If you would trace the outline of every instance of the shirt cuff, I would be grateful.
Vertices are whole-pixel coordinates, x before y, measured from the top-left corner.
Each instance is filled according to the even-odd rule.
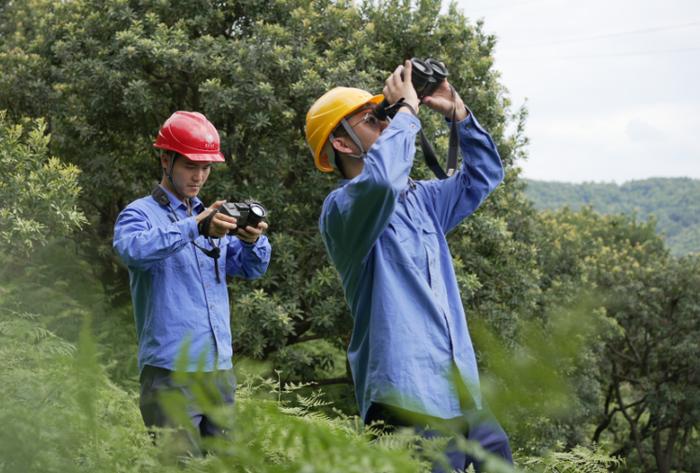
[[[239,239],[243,248],[245,248],[252,252],[259,258],[263,260],[269,255],[270,245],[268,239],[266,235],[260,235],[256,242],[252,243],[247,242]]]
[[[417,117],[410,113],[397,113],[391,121],[389,126],[395,128],[401,129],[405,129],[409,130],[415,134],[419,132],[421,128],[421,122]]]
[[[457,126],[463,129],[467,133],[476,131],[479,134],[488,134],[480,124],[473,113],[469,108],[465,106],[468,114],[466,118],[458,122],[457,121]],[[447,122],[450,123],[450,119],[446,119]]]

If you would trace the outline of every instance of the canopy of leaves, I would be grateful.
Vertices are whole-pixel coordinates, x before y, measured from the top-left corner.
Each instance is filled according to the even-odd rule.
[[[434,56],[447,62],[452,83],[495,140],[507,171],[506,179],[480,210],[449,236],[456,273],[473,332],[488,399],[508,431],[516,451],[537,471],[598,470],[619,463],[604,452],[625,456],[628,471],[698,470],[698,338],[698,257],[672,258],[650,225],[622,215],[602,216],[590,210],[537,213],[526,197],[515,160],[523,157],[525,110],[512,112],[492,60],[495,39],[453,6],[444,9],[437,0],[356,3],[324,0],[196,0],[28,0],[0,3],[0,111],[1,216],[0,335],[8,370],[3,370],[1,419],[11,430],[2,433],[3,469],[31,460],[29,471],[163,471],[158,451],[150,446],[137,416],[135,344],[126,273],[111,253],[111,235],[116,214],[131,200],[146,194],[161,176],[151,145],[161,122],[178,108],[204,112],[220,130],[226,162],[211,175],[203,200],[257,198],[271,210],[272,265],[264,279],[251,283],[235,281],[230,284],[236,355],[268,360],[279,376],[279,385],[322,386],[340,410],[308,419],[305,412],[280,411],[279,403],[247,399],[243,390],[236,408],[242,445],[251,446],[250,455],[227,456],[224,445],[215,458],[189,463],[195,471],[321,471],[371,469],[414,471],[423,467],[406,449],[392,454],[374,448],[358,431],[344,355],[351,323],[335,271],[327,260],[316,228],[321,202],[336,181],[317,172],[303,140],[304,116],[313,100],[334,85],[349,85],[379,91],[385,78],[404,58]],[[425,112],[420,117],[439,152],[446,150],[447,130],[441,117]],[[97,344],[81,326],[83,318],[92,319]],[[415,178],[429,177],[418,155],[413,172]],[[355,463],[347,464],[353,450],[363,454]],[[46,452],[33,457],[33,446]]]
[[[586,183],[578,184],[527,180],[526,193],[538,209],[555,209],[567,206],[575,210],[588,205],[598,212],[605,214],[621,214],[634,215],[645,220],[654,217],[659,232],[663,235],[672,252],[677,255],[682,255],[700,252],[700,180],[687,178],[654,178],[637,181],[630,181],[620,185],[612,183]]]
[[[78,184],[79,170],[75,165],[65,164],[55,157],[50,157],[48,150],[49,136],[45,135],[46,126],[42,118],[35,121],[23,120],[24,124],[11,124],[7,119],[5,111],[0,110],[0,173],[3,177],[0,181],[0,200],[3,204],[0,208],[0,242],[5,250],[20,256],[28,255],[37,245],[44,245],[51,239],[60,238],[71,233],[86,222],[85,216],[77,207],[80,188]]]

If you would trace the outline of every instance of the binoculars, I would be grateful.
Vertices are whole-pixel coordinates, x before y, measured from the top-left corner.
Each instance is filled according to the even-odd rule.
[[[421,99],[432,94],[438,88],[448,75],[448,71],[445,65],[441,61],[431,58],[427,58],[424,60],[417,58],[411,58],[412,72],[412,84],[416,92],[419,99]],[[382,120],[395,115],[398,109],[392,107],[385,98],[375,110],[375,115]]]
[[[448,72],[446,66],[442,62],[432,58],[428,58],[424,60],[416,58],[411,58],[412,70],[412,83],[419,99],[432,94],[448,76]]]

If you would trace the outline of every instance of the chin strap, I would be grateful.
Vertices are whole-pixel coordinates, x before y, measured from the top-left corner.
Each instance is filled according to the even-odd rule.
[[[359,155],[346,154],[349,156],[358,159],[362,159],[366,153],[366,151],[363,146],[361,141],[350,125],[344,117],[341,121],[341,124],[346,132],[350,138],[356,145],[360,151]]]

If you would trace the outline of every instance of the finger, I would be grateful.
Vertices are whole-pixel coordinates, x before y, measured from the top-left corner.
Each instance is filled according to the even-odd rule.
[[[236,228],[236,222],[234,218],[233,221],[225,220],[225,218],[231,219],[230,217],[224,216],[217,213],[212,221],[212,225],[217,228],[228,230],[232,230]]]
[[[401,75],[400,74],[403,66],[400,65],[396,67],[396,68],[387,78],[385,81],[385,85],[389,85],[393,83],[394,83],[396,77]]]
[[[450,95],[451,95],[451,86],[447,79],[444,79],[439,85],[437,91],[443,93]],[[456,91],[455,94],[456,96]]]
[[[264,221],[260,221],[262,222],[259,222],[257,228],[261,230],[261,232],[263,232],[269,228],[268,223]]]
[[[404,67],[400,64],[395,70],[390,79],[391,79],[391,85],[395,88],[396,88],[400,87],[403,83],[402,74]]]
[[[227,201],[225,200],[219,200],[215,202],[208,208],[211,209],[218,209]]]
[[[238,227],[234,224],[231,224],[225,223],[223,224],[217,224],[215,228],[220,231],[227,233],[236,229]]]
[[[253,235],[258,236],[262,233],[262,229],[257,228],[250,226],[245,226],[247,227],[241,229],[242,232],[244,232],[249,235]]]
[[[405,63],[403,70],[404,68],[403,81],[407,83],[411,83],[412,81],[412,64],[410,60],[406,60]]]
[[[254,242],[259,238],[260,234],[258,233],[253,233],[249,231],[242,229],[240,229],[237,234],[238,238],[250,243]],[[251,227],[247,227],[245,228],[249,228]]]
[[[222,220],[229,223],[234,223],[234,225],[237,221],[236,218],[228,215],[226,215],[220,212],[219,212],[214,216],[214,220]]]
[[[393,73],[387,80],[386,85],[387,89],[391,92],[395,90],[397,86],[397,77],[396,73]]]

